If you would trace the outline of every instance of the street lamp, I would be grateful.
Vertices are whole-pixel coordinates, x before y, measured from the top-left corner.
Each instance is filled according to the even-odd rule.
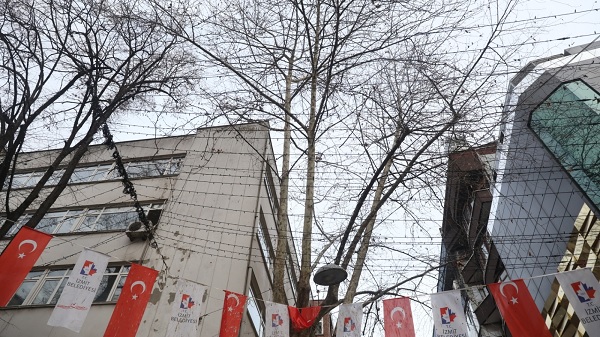
[[[314,275],[313,280],[316,284],[324,286],[336,285],[342,282],[346,279],[348,275],[345,269],[335,264],[327,264],[318,269]]]

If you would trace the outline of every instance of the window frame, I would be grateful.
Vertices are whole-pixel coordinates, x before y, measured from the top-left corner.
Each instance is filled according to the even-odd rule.
[[[98,163],[77,167],[70,178],[68,184],[82,184],[96,182],[116,180],[120,179],[117,172],[115,163]],[[140,176],[131,177],[131,179],[141,179],[145,178],[175,176],[179,174],[181,169],[183,160],[186,155],[174,155],[174,156],[144,160],[134,161],[124,163],[126,167],[133,165],[147,163],[145,164],[160,163],[164,166],[164,171],[158,175]],[[42,170],[38,170],[22,172],[18,172],[13,175],[13,184],[11,189],[24,189],[34,187],[47,169]],[[60,178],[58,173],[64,172],[64,169],[58,167],[49,179],[46,186],[54,186],[58,182]],[[94,171],[83,179],[79,180],[74,180],[78,171]],[[1,190],[5,190],[8,186],[3,186]],[[19,183],[15,184],[15,178]]]
[[[54,306],[64,288],[64,285],[67,281],[73,270],[74,264],[67,266],[55,266],[43,269],[34,269],[31,271],[10,300],[6,308],[11,309],[19,308],[40,307]],[[120,291],[115,298],[118,288],[122,288],[130,269],[131,264],[109,264],[103,276],[102,281],[111,276],[117,276],[110,287],[107,298],[110,300],[101,301],[97,301],[97,297],[102,293],[99,291],[94,299],[93,304],[112,303],[116,303],[121,293]],[[53,281],[55,280],[59,281],[52,290],[47,300],[43,303],[34,303],[43,290],[48,281]],[[11,304],[13,300],[25,283],[34,283],[20,304]],[[40,275],[30,278],[30,274],[42,272]],[[109,268],[118,268],[116,272],[109,272]],[[61,275],[51,274],[57,271],[63,271]]]
[[[102,221],[102,214],[110,214],[129,213],[134,214],[137,220],[137,212],[133,206],[123,206],[105,205],[107,206],[96,208],[87,207],[85,208],[75,208],[64,210],[52,210],[45,214],[42,220],[52,218],[58,218],[57,223],[49,233],[42,228],[36,225],[36,229],[48,234],[57,235],[68,235],[76,233],[113,232],[126,230],[129,223],[124,224],[124,227],[112,229],[102,229],[98,230],[98,223]],[[33,213],[25,213],[15,223],[15,224],[7,234],[6,237],[13,237],[18,231],[30,218]],[[151,209],[164,209],[166,201],[156,202],[141,205],[147,213]],[[86,225],[85,219],[89,216],[95,214],[95,218],[90,229],[81,230],[82,226]],[[69,231],[60,231],[68,220],[73,220]],[[123,212],[105,212],[108,210],[116,210],[123,209]],[[77,217],[69,218],[74,213],[78,214]],[[52,215],[62,214],[59,218]]]
[[[250,322],[250,324],[258,337],[265,337],[265,311],[264,304],[261,305],[262,299],[260,296],[260,291],[256,290],[258,289],[252,282],[248,290],[248,295],[246,309]],[[252,313],[250,308],[256,308],[256,313],[254,314]],[[261,322],[255,322],[257,317]],[[255,314],[258,313],[258,315]]]
[[[257,239],[263,258],[265,264],[270,275],[273,272],[275,255],[272,242],[268,230],[262,208],[260,210],[259,223],[257,227]]]

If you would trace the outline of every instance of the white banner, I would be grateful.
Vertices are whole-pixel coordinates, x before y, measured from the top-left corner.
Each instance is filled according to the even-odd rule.
[[[180,337],[197,336],[197,330],[200,317],[202,314],[202,300],[206,291],[206,287],[197,283],[179,279],[178,282],[178,288],[173,305],[169,324],[167,328],[167,337]]]
[[[569,302],[573,307],[587,333],[591,337],[600,337],[600,294],[596,292],[600,289],[600,284],[589,269],[580,269],[556,274],[556,278],[560,284]]]
[[[354,303],[352,304],[344,304],[339,307],[336,334],[337,337],[361,337],[361,327],[363,311],[362,310],[362,303]]]
[[[433,312],[434,326],[437,337],[465,337],[469,336],[467,323],[462,304],[461,294],[459,290],[454,291],[448,291],[431,295],[431,303]]]
[[[106,269],[110,256],[90,250],[84,249],[80,255],[67,281],[47,324],[51,326],[55,326],[64,327],[73,331],[79,332],[89,311]]]
[[[265,312],[266,316],[265,329],[265,337],[285,337],[289,336],[290,326],[290,321],[288,309],[286,305],[282,304],[274,303],[265,301],[265,305],[266,309]]]

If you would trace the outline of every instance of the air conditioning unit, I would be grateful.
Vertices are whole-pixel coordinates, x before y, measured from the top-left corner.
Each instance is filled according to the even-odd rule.
[[[132,241],[137,240],[135,239],[145,240],[149,237],[149,233],[148,231],[142,222],[138,221],[129,224],[127,228],[125,233],[130,239]],[[149,221],[149,227],[152,228],[152,222]]]

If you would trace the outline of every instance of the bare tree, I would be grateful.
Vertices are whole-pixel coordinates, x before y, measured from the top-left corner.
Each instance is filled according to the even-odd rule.
[[[410,217],[409,200],[424,193],[423,188],[433,193],[444,164],[445,140],[456,135],[483,134],[482,121],[489,117],[496,70],[506,55],[494,43],[503,32],[503,25],[514,3],[494,7],[487,3],[443,2],[424,0],[414,2],[360,1],[269,1],[251,2],[229,0],[202,4],[187,1],[163,7],[162,25],[173,34],[188,41],[214,70],[214,79],[203,95],[218,108],[214,120],[236,121],[269,118],[274,122],[274,130],[283,132],[280,202],[278,212],[278,241],[274,271],[274,301],[283,303],[287,301],[283,287],[290,201],[301,204],[301,260],[297,306],[308,306],[311,292],[310,275],[323,258],[350,271],[351,279],[344,287],[345,297],[339,298],[340,286],[329,286],[321,315],[345,301],[350,303],[358,295],[367,295],[367,303],[389,294],[436,269],[437,265],[430,265],[420,272],[403,275],[395,282],[367,291],[359,289],[377,225],[396,209],[403,209]],[[480,44],[471,51],[462,52],[461,37],[472,28],[470,18],[484,16],[490,20],[481,30]],[[316,236],[326,241],[323,247],[313,247]],[[325,228],[319,225],[326,221],[334,222]],[[289,188],[296,188],[298,193],[290,193]],[[314,250],[323,248],[315,257]]]
[[[97,134],[116,113],[126,113],[142,106],[158,105],[167,108],[183,104],[182,96],[191,86],[189,79],[195,70],[191,59],[182,49],[180,39],[166,33],[165,28],[136,19],[141,15],[145,17],[157,15],[146,2],[113,0],[104,1],[70,0],[37,1],[19,0],[3,0],[0,9],[3,14],[0,23],[0,72],[0,146],[2,154],[0,169],[3,209],[6,219],[0,229],[0,237],[4,236],[27,209],[35,206],[36,211],[26,225],[34,228],[65,188],[76,166]],[[28,189],[23,190],[15,170],[22,151],[40,148],[42,143],[49,143],[60,150],[44,172],[27,182]]]

